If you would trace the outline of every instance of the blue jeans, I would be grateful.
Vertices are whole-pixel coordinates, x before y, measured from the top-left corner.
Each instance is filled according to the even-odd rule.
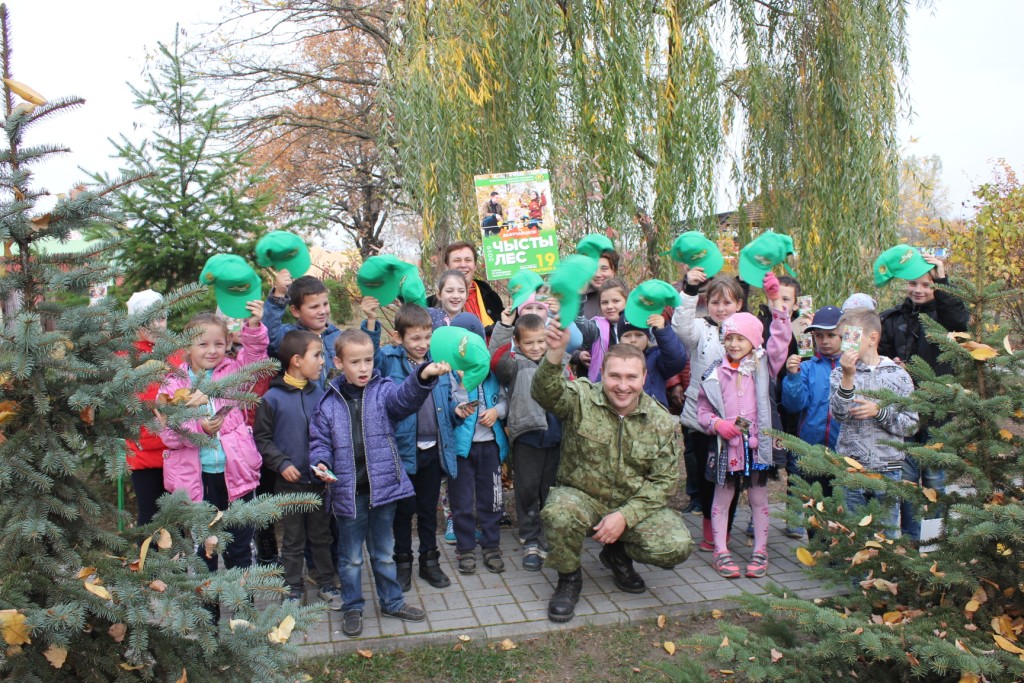
[[[860,489],[844,489],[844,494],[847,511],[853,512],[865,507],[871,500],[876,500],[883,506],[883,522],[887,528],[898,528],[899,502],[895,500],[889,501],[884,493]],[[901,470],[880,473],[886,478],[896,481],[900,481],[902,477]]]
[[[935,489],[937,493],[941,494],[945,493],[945,471],[929,468],[923,468],[912,458],[908,456],[903,462],[902,469],[902,480],[916,483],[922,487]],[[921,519],[915,512],[912,502],[904,501],[900,505],[900,521],[902,533],[916,541],[920,541],[921,531]],[[933,509],[930,511],[937,516],[942,516]]]
[[[340,578],[344,612],[352,610],[362,612],[365,604],[361,586],[361,569],[363,562],[363,543],[367,547],[379,602],[383,612],[395,612],[404,606],[403,592],[396,578],[396,565],[393,558],[394,543],[393,526],[397,502],[369,509],[369,495],[356,495],[356,514],[354,518],[337,517],[339,536],[337,570]]]

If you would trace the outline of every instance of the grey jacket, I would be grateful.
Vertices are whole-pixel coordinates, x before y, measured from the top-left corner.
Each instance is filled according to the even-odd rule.
[[[697,405],[701,381],[709,368],[724,358],[724,349],[721,343],[719,328],[696,316],[698,297],[680,293],[681,305],[674,310],[671,324],[686,350],[690,364],[690,382],[685,392],[686,398],[681,419],[684,426],[695,431],[704,431],[697,419]]]
[[[886,406],[876,417],[869,419],[855,419],[850,416],[850,410],[857,405],[855,401],[856,394],[841,389],[842,367],[836,367],[830,377],[830,408],[835,419],[842,425],[835,449],[837,453],[855,459],[869,471],[888,471],[900,469],[905,454],[882,441],[900,441],[915,434],[919,426],[919,418],[916,412],[906,410],[894,405]],[[888,358],[882,356],[878,365],[871,368],[858,360],[854,382],[854,392],[889,390],[901,396],[908,396],[913,390],[913,383],[908,373]]]
[[[507,406],[506,429],[510,442],[514,443],[520,435],[536,430],[545,431],[548,427],[547,412],[531,395],[532,382],[539,364],[518,353],[513,354],[512,349],[494,358],[492,369],[499,382],[507,391]],[[494,355],[504,346],[512,342],[513,328],[499,322],[494,326],[489,344],[489,351]],[[563,367],[563,377],[569,378],[568,367]],[[569,358],[567,354],[563,359],[563,366],[568,362]]]

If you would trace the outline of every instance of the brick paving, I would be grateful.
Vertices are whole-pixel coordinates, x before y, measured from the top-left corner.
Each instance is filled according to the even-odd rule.
[[[347,638],[341,631],[341,612],[333,612],[306,635],[300,649],[304,655],[343,654],[359,648],[384,649],[406,649],[433,642],[454,642],[460,634],[479,639],[522,638],[586,625],[605,625],[646,620],[661,614],[674,617],[715,609],[727,609],[735,605],[730,599],[743,592],[762,593],[771,581],[807,599],[834,594],[837,589],[820,584],[805,574],[795,558],[795,548],[802,543],[782,535],[783,522],[773,516],[769,536],[769,573],[765,579],[723,579],[712,567],[712,553],[699,552],[695,546],[689,559],[671,571],[637,564],[637,568],[649,586],[646,594],[629,594],[615,589],[610,572],[597,560],[602,545],[589,539],[585,542],[582,560],[584,583],[575,618],[566,624],[555,624],[547,619],[547,603],[558,577],[554,570],[528,571],[521,568],[522,549],[513,530],[502,530],[501,543],[507,570],[500,574],[488,573],[479,560],[476,575],[461,575],[455,569],[454,547],[441,543],[441,564],[453,585],[437,590],[418,578],[414,562],[413,589],[405,595],[410,604],[423,606],[427,613],[426,622],[410,623],[380,616],[368,564],[363,565],[363,592],[367,599],[363,632],[359,638]],[[730,548],[742,570],[752,553],[743,532],[748,518],[741,507]],[[684,515],[693,537],[700,540],[700,516]],[[315,590],[310,590],[306,599],[315,600]]]

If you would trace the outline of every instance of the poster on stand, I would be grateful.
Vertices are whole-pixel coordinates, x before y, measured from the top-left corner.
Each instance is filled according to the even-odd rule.
[[[558,241],[551,193],[549,173],[546,168],[508,173],[480,175],[474,177],[475,196],[482,235],[482,253],[488,281],[509,279],[522,270],[531,270],[541,275],[552,272],[558,264]]]

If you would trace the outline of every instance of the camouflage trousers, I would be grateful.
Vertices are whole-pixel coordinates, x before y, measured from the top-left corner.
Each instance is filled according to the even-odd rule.
[[[577,489],[557,486],[551,489],[541,514],[543,527],[551,549],[543,565],[562,573],[570,573],[579,568],[583,541],[590,534],[600,519],[613,510]],[[627,555],[635,561],[663,568],[670,569],[684,561],[691,554],[692,542],[689,532],[679,514],[667,507],[656,511],[633,528],[627,528],[620,538]]]

